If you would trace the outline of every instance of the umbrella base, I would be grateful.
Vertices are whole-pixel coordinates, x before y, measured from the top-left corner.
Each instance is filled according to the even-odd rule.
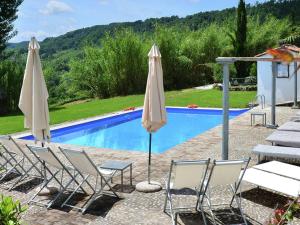
[[[160,183],[154,181],[150,181],[150,185],[148,182],[149,181],[145,181],[141,182],[137,184],[136,185],[136,190],[140,192],[148,193],[157,192],[161,190],[162,188]]]

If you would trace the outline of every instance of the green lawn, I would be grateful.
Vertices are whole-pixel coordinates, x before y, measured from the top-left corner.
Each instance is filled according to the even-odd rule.
[[[96,100],[92,100],[84,103],[68,104],[50,109],[50,114],[51,124],[57,124],[68,121],[76,120],[122,110],[125,108],[133,106],[142,106],[144,95],[132,95],[132,96],[109,98],[111,99]],[[196,104],[202,107],[222,107],[222,92],[217,90],[202,90],[186,89],[188,90],[166,92],[166,105],[171,106],[186,106],[189,104]],[[0,117],[0,134],[7,134],[22,131],[24,130],[23,125],[23,115],[10,115]],[[245,108],[250,101],[256,96],[256,92],[230,92],[230,108]]]

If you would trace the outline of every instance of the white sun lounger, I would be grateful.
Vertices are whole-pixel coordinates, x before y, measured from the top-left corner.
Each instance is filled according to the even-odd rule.
[[[189,212],[197,210],[198,200],[199,202],[199,197],[203,189],[204,180],[206,176],[209,163],[210,159],[206,160],[188,161],[179,160],[181,161],[174,161],[172,160],[169,173],[168,179],[166,182],[166,195],[164,207],[164,212],[171,216],[172,220],[172,224],[177,224],[177,214],[180,212]],[[179,191],[183,189],[189,189],[197,193],[197,199],[193,206],[189,207],[175,206],[173,202],[173,198],[177,193],[180,195]],[[205,224],[207,224],[205,219],[204,212],[202,214]]]
[[[228,205],[231,208],[233,208],[233,201],[235,201],[238,208],[240,212],[240,216],[241,216],[245,225],[248,224],[242,209],[241,187],[241,183],[242,179],[250,161],[250,158],[246,160],[226,160],[214,161],[205,187],[204,191],[200,197],[199,204],[199,210],[204,211],[204,208],[208,207],[213,220],[214,224],[217,224],[216,217],[213,210],[214,206],[220,206],[220,204],[212,204],[212,199],[211,195],[213,194],[211,190],[216,187],[220,187],[224,188],[229,187],[232,193],[232,198]],[[204,200],[208,201],[207,202],[206,206]]]
[[[2,147],[3,153],[2,151],[1,155],[5,160],[4,164],[2,165],[5,170],[4,174],[1,175],[0,181],[2,181],[12,172],[16,172],[21,176],[9,186],[9,190],[12,190],[17,184],[25,179],[25,178],[29,177],[33,177],[43,178],[43,175],[40,168],[38,168],[38,159],[34,159],[27,154],[18,144],[11,136],[7,136],[3,135],[5,136],[0,136],[0,148]],[[34,169],[36,173],[37,174],[30,174],[30,172]]]
[[[257,186],[265,188],[291,197],[296,198],[299,196],[300,186],[300,167],[276,161],[269,162],[254,166],[246,171],[243,178],[243,182],[248,182]]]
[[[115,170],[102,169],[100,166],[96,166],[89,156],[83,150],[79,151],[68,149],[63,148],[59,147],[59,148],[80,175],[84,178],[82,182],[77,186],[73,192],[65,201],[62,206],[66,206],[77,209],[84,213],[95,200],[99,197],[105,194],[113,196],[119,198],[118,194],[115,192],[109,183],[117,171]],[[90,197],[84,204],[81,208],[73,205],[68,204],[70,200],[80,187],[82,189],[83,184],[87,183],[89,177],[94,177],[96,181],[94,186],[88,185],[93,190],[93,194]],[[108,186],[109,190],[107,192],[103,189]]]
[[[300,132],[290,131],[276,131],[266,138],[266,141],[270,142],[274,145],[278,145],[290,147],[300,148]]]
[[[261,160],[261,156],[264,157],[264,156],[269,157],[275,157],[289,159],[300,159],[300,150],[299,148],[287,147],[280,146],[262,145],[256,145],[252,151],[254,154],[258,155],[258,159],[259,163]]]
[[[289,122],[284,123],[284,124],[277,128],[277,130],[287,131],[291,131],[300,132],[300,123],[298,122],[289,121]]]
[[[290,121],[295,122],[300,122],[300,116],[292,116],[291,118],[290,116]]]
[[[34,203],[40,205],[46,206],[48,209],[52,206],[67,189],[73,182],[79,185],[79,182],[75,179],[79,175],[73,167],[67,166],[62,162],[50,148],[43,147],[31,146],[27,145],[28,149],[39,159],[41,163],[45,161],[44,167],[46,171],[45,176],[45,181],[39,189],[33,196],[28,203]],[[59,186],[59,190],[57,194],[47,202],[40,201],[35,199],[52,180],[56,182]],[[64,173],[70,177],[67,182],[64,181]],[[81,189],[85,194],[86,194],[85,190]]]

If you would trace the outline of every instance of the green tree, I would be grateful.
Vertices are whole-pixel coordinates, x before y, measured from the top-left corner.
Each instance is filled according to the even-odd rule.
[[[22,82],[22,80],[24,68],[22,64],[18,59],[14,62],[9,60],[5,60],[0,63],[0,115],[15,111],[18,109],[18,103]]]
[[[16,35],[17,31],[14,28],[13,22],[17,19],[18,15],[17,17],[18,8],[22,2],[24,0],[1,0],[0,3],[0,55],[2,55],[8,41],[9,40]]]
[[[103,98],[110,97],[110,90],[112,79],[105,74],[104,75],[103,68],[104,60],[101,48],[91,47],[85,47],[84,52],[83,58],[78,60],[79,59],[73,59],[70,64],[71,69],[68,77],[70,77],[72,86],[68,88],[68,92],[72,91],[73,92],[79,92],[79,94],[84,96],[91,97]]]
[[[130,29],[125,29],[118,31],[114,34],[106,34],[106,37],[102,41],[102,46],[103,61],[102,65],[103,69],[103,73],[111,80],[111,84],[110,91],[111,95],[126,95],[131,94],[140,93],[144,92],[146,84],[147,76],[147,59],[148,61],[147,53],[151,47],[150,44],[143,42],[142,36],[135,33]]]
[[[14,61],[4,60],[4,52],[7,43],[12,37],[16,35],[16,29],[15,31],[13,23],[17,18],[17,10],[19,6],[22,2],[22,0],[1,0],[0,3],[0,57],[1,61],[0,66],[0,115],[6,113],[16,110],[18,102],[19,96],[19,91],[20,85],[22,81],[22,67],[18,64],[16,58]],[[6,58],[10,56],[7,55]]]
[[[235,52],[235,56],[240,57],[246,56],[247,32],[247,17],[245,1],[244,0],[240,0],[239,3],[237,10],[236,28],[235,35],[235,39],[233,43]],[[243,77],[247,76],[248,71],[247,67],[247,63],[241,62],[236,62],[235,65],[238,77]]]
[[[162,27],[157,27],[155,32],[154,41],[158,46],[160,50],[162,57],[162,66],[163,70],[164,86],[166,90],[169,90],[182,88],[183,83],[182,78],[183,80],[182,71],[179,71],[180,43],[182,39],[182,33],[178,32],[178,30],[174,28],[169,28],[160,26]],[[183,57],[181,61],[184,61]]]
[[[248,31],[247,52],[248,56],[254,56],[265,51],[266,49],[271,48],[278,47],[278,41],[290,34],[291,30],[291,24],[289,19],[278,19],[272,16],[268,16],[266,21],[262,23],[260,22],[260,18],[250,18],[248,22]],[[277,29],[274,32],[274,26]]]

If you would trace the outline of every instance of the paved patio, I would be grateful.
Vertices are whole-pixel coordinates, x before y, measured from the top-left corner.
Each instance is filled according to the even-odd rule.
[[[27,224],[37,225],[68,224],[102,224],[116,225],[161,224],[171,224],[171,218],[163,213],[164,194],[163,190],[156,193],[146,194],[135,191],[133,187],[126,185],[124,191],[120,192],[119,185],[114,186],[123,199],[118,199],[111,197],[101,197],[97,201],[84,216],[75,210],[65,209],[60,208],[47,210],[41,207],[30,205],[28,210],[23,217]],[[171,159],[202,159],[204,158],[221,159],[221,125],[202,134],[159,155],[153,155],[152,175],[153,179],[162,183],[169,169]],[[257,144],[266,144],[264,140],[274,130],[259,126],[250,127],[250,113],[246,113],[230,121],[230,159],[236,159],[252,156],[251,164],[256,164],[257,158],[251,154],[251,149]],[[281,196],[264,190],[249,186],[246,186],[243,195],[243,201],[244,209],[250,224],[264,224],[270,214],[277,204],[282,205],[287,202],[287,198]],[[85,149],[92,158],[98,163],[108,160],[126,160],[134,162],[133,175],[133,185],[146,179],[147,175],[147,154],[138,152],[119,151],[86,147],[80,147],[81,149]],[[24,185],[24,188],[19,188],[10,192],[0,188],[0,191],[7,195],[11,195],[25,203],[34,192],[34,189],[28,189],[28,185]],[[279,125],[287,121],[290,116],[294,115],[298,111],[287,107],[277,107],[277,121]],[[179,224],[191,225],[196,224],[203,224],[202,217],[198,214],[185,214],[179,216]],[[229,195],[222,190],[216,190],[218,203],[225,201]],[[125,174],[125,183],[129,183],[128,174]],[[58,145],[54,144],[49,145],[55,150]],[[72,149],[78,149],[79,147],[69,145]],[[300,220],[296,219],[294,224],[300,224]],[[270,118],[270,112],[268,112],[267,123]],[[29,142],[23,141],[19,141],[24,144]],[[119,179],[113,180],[117,183]]]

